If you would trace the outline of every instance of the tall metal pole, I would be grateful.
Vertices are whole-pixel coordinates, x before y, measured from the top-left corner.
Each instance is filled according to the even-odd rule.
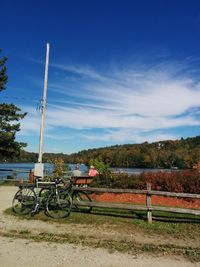
[[[49,53],[50,47],[49,43],[47,43],[46,48],[46,57],[45,72],[44,83],[44,87],[42,103],[42,109],[41,107],[42,113],[41,123],[40,132],[40,139],[39,152],[38,163],[42,163],[42,158],[44,147],[44,130],[45,126],[46,108],[46,101],[47,89],[48,73],[49,57]]]

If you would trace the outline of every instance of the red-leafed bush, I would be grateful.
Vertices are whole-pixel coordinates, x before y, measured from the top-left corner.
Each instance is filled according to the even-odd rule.
[[[95,178],[91,186],[100,187],[116,188],[129,189],[146,189],[146,183],[150,181],[152,190],[175,192],[196,193],[200,193],[200,172],[192,170],[188,170],[186,171],[162,172],[151,173],[153,172],[143,173],[139,175],[129,175],[124,173],[120,174],[113,174],[109,173],[109,175],[100,175]]]
[[[186,170],[188,171],[168,172],[146,173],[142,173],[140,176],[140,181],[141,185],[140,186],[144,187],[147,182],[151,182],[151,188],[154,190],[164,191],[175,192],[196,193],[200,193],[200,173],[196,171]]]

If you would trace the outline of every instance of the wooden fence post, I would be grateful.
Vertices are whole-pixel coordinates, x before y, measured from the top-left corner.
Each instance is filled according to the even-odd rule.
[[[152,223],[152,215],[151,200],[151,183],[147,183],[147,192],[146,197],[147,213],[147,217],[148,223]]]

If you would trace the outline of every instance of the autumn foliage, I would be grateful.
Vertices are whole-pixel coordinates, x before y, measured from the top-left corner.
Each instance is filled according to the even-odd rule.
[[[186,170],[187,171],[169,172],[148,173],[143,173],[141,176],[141,182],[143,185],[147,183],[145,182],[150,182],[153,190],[165,191],[174,192],[195,193],[200,193],[200,173],[196,171]]]
[[[92,184],[94,186],[114,188],[131,189],[146,189],[146,183],[150,181],[152,190],[164,191],[173,192],[196,193],[200,193],[200,172],[193,170],[187,170],[183,171],[159,172],[154,172],[142,173],[139,175],[129,175],[125,173],[119,174],[112,174],[104,175],[96,177]]]

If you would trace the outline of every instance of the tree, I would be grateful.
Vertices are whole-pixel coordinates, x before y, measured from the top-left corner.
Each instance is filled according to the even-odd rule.
[[[14,105],[15,104],[0,103],[0,160],[9,160],[19,155],[20,151],[21,148],[26,146],[26,144],[24,143],[17,142],[15,141],[16,137],[15,138],[16,134],[20,129],[20,125],[19,120],[25,117],[26,113],[21,113],[21,109]],[[7,58],[3,56],[2,60],[0,57],[0,92],[6,89],[6,85],[8,78],[7,73],[7,69],[5,65]]]
[[[0,58],[0,91],[1,91],[6,89],[5,84],[7,83],[8,77],[6,73],[7,71],[7,67],[6,69],[5,63],[7,60],[6,56],[5,58],[4,56],[1,60]],[[1,53],[1,48],[0,51]]]

